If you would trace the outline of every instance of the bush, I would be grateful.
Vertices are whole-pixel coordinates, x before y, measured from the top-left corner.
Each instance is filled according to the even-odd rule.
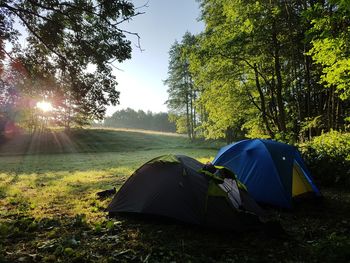
[[[332,132],[322,134],[321,136],[316,137],[311,141],[301,146],[301,151],[311,173],[316,181],[321,185],[334,186],[336,185],[341,186],[346,186],[350,185],[350,133],[343,133],[335,131],[330,131]]]

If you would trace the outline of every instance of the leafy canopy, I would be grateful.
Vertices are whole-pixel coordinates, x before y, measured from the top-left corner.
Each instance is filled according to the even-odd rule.
[[[350,5],[349,1],[343,0],[331,0],[328,8],[324,8],[321,4],[317,4],[308,10],[307,15],[312,21],[313,26],[308,32],[311,37],[313,37],[312,43],[312,47],[308,53],[314,60],[318,64],[322,66],[321,83],[324,83],[326,87],[330,87],[334,86],[340,94],[340,98],[347,99],[350,97],[350,90],[349,86],[350,78],[350,48],[349,44],[350,36]]]
[[[126,38],[126,34],[137,34],[126,31],[121,28],[122,23],[138,15],[131,1],[121,0],[98,0],[94,1],[86,0],[43,0],[39,1],[33,0],[5,0],[0,2],[0,55],[2,82],[0,88],[4,90],[14,85],[23,98],[37,100],[41,98],[50,99],[54,106],[61,109],[64,114],[71,113],[69,117],[72,121],[79,115],[82,119],[95,118],[102,118],[106,110],[106,105],[119,103],[119,93],[115,88],[117,84],[115,77],[112,73],[114,61],[121,62],[131,57],[131,42]],[[6,65],[8,60],[21,66],[21,78],[15,78],[14,75],[18,74],[18,69]],[[26,40],[25,47],[19,46],[24,36]],[[20,38],[20,31],[26,30],[24,34]],[[10,51],[7,47],[13,47]]]

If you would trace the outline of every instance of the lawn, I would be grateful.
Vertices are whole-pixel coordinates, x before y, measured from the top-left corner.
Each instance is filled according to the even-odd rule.
[[[321,189],[325,197],[321,204],[307,204],[292,211],[269,210],[272,220],[280,224],[285,231],[275,227],[276,223],[259,230],[243,233],[227,232],[170,222],[149,220],[129,217],[108,218],[104,210],[111,199],[99,200],[96,196],[96,192],[114,187],[119,188],[132,172],[146,161],[163,154],[185,154],[204,162],[212,159],[222,144],[210,142],[190,142],[185,137],[169,134],[116,130],[82,130],[72,132],[68,135],[59,131],[15,138],[0,147],[0,203],[2,208],[0,212],[0,262],[256,262],[316,262],[323,261],[346,262],[350,257],[350,193],[333,189]]]

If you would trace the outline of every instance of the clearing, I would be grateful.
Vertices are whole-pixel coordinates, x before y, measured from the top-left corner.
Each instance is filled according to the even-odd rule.
[[[103,210],[112,199],[98,200],[95,192],[113,187],[119,188],[131,173],[146,161],[163,154],[185,154],[204,162],[212,160],[222,144],[215,142],[198,142],[192,143],[182,136],[167,134],[122,130],[104,130],[92,129],[72,131],[69,135],[59,131],[18,137],[0,146],[0,203],[2,208],[0,212],[0,262],[207,262],[319,262],[347,262],[350,257],[350,192],[333,189],[320,189],[325,197],[322,203],[317,205],[310,204],[301,206],[292,211],[269,209],[276,221],[280,222],[286,233],[273,229],[244,233],[218,231],[172,222],[143,220],[139,218],[119,218],[109,219]]]

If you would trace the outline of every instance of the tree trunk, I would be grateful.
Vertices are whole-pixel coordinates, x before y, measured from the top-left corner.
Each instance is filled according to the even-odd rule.
[[[283,88],[283,84],[281,72],[280,57],[280,53],[279,55],[280,49],[279,44],[277,38],[276,25],[274,21],[273,26],[272,38],[274,53],[274,67],[277,80],[276,87],[276,96],[279,115],[279,117],[280,131],[284,133],[286,132],[286,128],[285,111],[283,103],[282,92]]]
[[[270,128],[266,112],[266,108],[265,97],[261,88],[259,80],[259,76],[257,66],[258,65],[254,64],[254,68],[256,87],[257,88],[260,98],[260,109],[261,107],[263,121],[265,125],[266,129],[268,133],[271,138],[274,138],[274,134]]]
[[[330,118],[331,114],[331,90],[330,88],[327,92],[327,100],[326,104],[327,113],[326,119],[327,117],[327,130],[328,132],[331,128],[331,116]]]
[[[186,94],[186,117],[187,131],[189,139],[192,139],[191,134],[190,119],[190,115],[189,110],[190,112],[189,105],[189,95],[187,91]]]
[[[193,139],[195,139],[196,135],[196,125],[197,127],[196,120],[196,108],[197,107],[193,106],[193,122],[192,120],[193,126]],[[196,93],[194,89],[193,92],[193,97],[192,95],[193,101],[193,105],[195,104],[196,98]]]
[[[278,113],[276,101],[275,92],[275,79],[273,75],[271,82],[270,91],[271,101],[271,105],[270,110],[271,114],[273,117],[274,124],[280,129],[279,124],[278,117]]]
[[[305,75],[304,75],[307,91],[306,89],[305,99],[304,104],[305,102],[305,116],[303,116],[303,119],[305,119],[305,117],[309,118],[313,116],[311,112],[311,82],[310,69],[311,61],[309,56],[305,55],[304,56],[304,65]],[[308,128],[308,139],[311,140],[312,136],[312,132],[311,128]],[[306,46],[304,46],[304,52],[308,51],[307,50]]]
[[[228,127],[225,132],[226,143],[229,144],[233,142],[233,129],[230,127]]]
[[[191,84],[189,82],[188,84],[188,90],[190,105],[190,130],[191,138],[193,141],[194,137],[194,131],[193,114],[193,100]]]

